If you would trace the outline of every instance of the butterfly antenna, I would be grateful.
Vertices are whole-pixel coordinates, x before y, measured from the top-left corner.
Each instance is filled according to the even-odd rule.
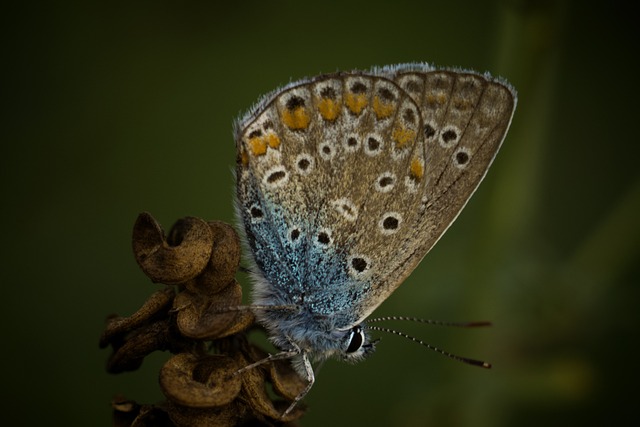
[[[382,327],[365,325],[365,329],[372,330],[394,334],[403,337],[412,341],[449,358],[463,363],[488,369],[490,369],[492,365],[490,363],[474,359],[459,356],[434,346],[401,332],[391,329]]]
[[[408,321],[433,325],[437,326],[458,327],[468,328],[473,327],[481,327],[490,326],[493,324],[488,321],[458,322],[440,321],[413,317],[397,316],[388,316],[386,317],[382,317],[370,319],[367,319],[367,323],[375,322],[388,321],[398,320],[399,321]]]

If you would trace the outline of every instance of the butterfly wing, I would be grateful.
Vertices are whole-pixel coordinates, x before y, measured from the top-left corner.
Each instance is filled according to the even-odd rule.
[[[379,305],[410,273],[456,217],[485,174],[506,132],[516,100],[508,86],[475,74],[433,70],[424,65],[376,70],[372,74],[352,73],[323,76],[308,81],[296,82],[266,98],[236,124],[238,210],[251,252],[259,270],[254,303],[282,305],[299,304],[309,311],[313,319],[324,318],[329,323],[324,328],[344,329],[358,323]],[[314,323],[307,318],[304,327],[313,329]]]
[[[237,189],[238,209],[253,258],[260,270],[254,303],[262,304],[301,304],[315,315],[325,316],[338,328],[350,327],[360,317],[353,307],[366,302],[375,291],[374,276],[384,276],[385,260],[402,242],[398,232],[405,217],[417,209],[416,200],[425,162],[423,145],[420,141],[421,116],[416,103],[392,81],[380,76],[351,73],[319,77],[311,81],[295,83],[267,98],[237,124],[236,135],[238,152],[237,171]]]
[[[422,122],[421,137],[425,157],[424,183],[417,198],[421,201],[401,237],[402,243],[397,248],[395,256],[389,258],[388,270],[375,278],[376,286],[375,296],[357,309],[364,318],[368,315],[402,283],[457,217],[484,177],[502,143],[509,127],[516,103],[515,90],[505,82],[471,72],[430,69],[427,65],[411,65],[385,68],[376,72],[391,79],[409,94],[420,110]]]

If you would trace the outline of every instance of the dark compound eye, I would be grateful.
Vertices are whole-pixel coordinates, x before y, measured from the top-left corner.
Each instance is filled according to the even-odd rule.
[[[350,341],[348,347],[346,351],[347,354],[353,353],[361,348],[364,341],[364,337],[363,336],[361,326],[357,326],[352,329],[350,336]]]

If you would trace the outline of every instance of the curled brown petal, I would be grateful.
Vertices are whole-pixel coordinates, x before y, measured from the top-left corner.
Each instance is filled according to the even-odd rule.
[[[295,399],[307,386],[307,381],[300,377],[300,376],[293,368],[290,360],[274,360],[269,367],[269,375],[272,383],[277,394],[291,401]]]
[[[153,281],[168,284],[180,284],[195,277],[202,272],[209,261],[212,250],[213,234],[208,224],[199,218],[187,217],[178,221],[171,230],[169,242],[165,237],[162,228],[150,214],[142,213],[138,217],[133,229],[133,251],[137,262],[146,275]]]
[[[301,417],[305,413],[302,404],[298,404],[293,410],[284,417],[281,416],[291,403],[284,401],[273,402],[265,390],[265,374],[263,370],[258,367],[242,373],[242,394],[244,399],[257,416],[264,416],[269,418],[286,422],[292,421]]]
[[[195,408],[204,408],[219,407],[228,404],[236,398],[240,391],[242,382],[238,376],[231,375],[239,369],[238,363],[232,358],[224,355],[197,356],[189,353],[182,353],[170,358],[160,371],[160,385],[165,396],[180,405]]]
[[[99,344],[101,349],[108,346],[116,336],[123,335],[129,332],[152,319],[153,317],[161,315],[167,311],[174,299],[175,293],[172,288],[166,288],[152,294],[142,307],[129,317],[114,317],[108,318],[106,327],[100,338]]]
[[[285,367],[284,372],[277,372],[278,382],[286,384],[277,384],[273,383],[274,389],[277,393],[279,388],[285,390],[280,394],[288,400],[274,401],[266,392],[265,388],[267,376],[273,377],[272,373],[265,373],[271,370],[271,363],[262,365],[242,373],[243,379],[242,396],[257,418],[263,417],[284,422],[289,422],[299,419],[305,412],[305,406],[300,402],[286,417],[280,418],[300,391],[292,385],[304,381],[299,377],[295,380],[286,378],[290,374]],[[246,366],[264,359],[268,357],[268,353],[256,345],[249,342],[245,335],[238,335],[234,342],[234,350],[226,350],[232,352],[242,365]],[[281,360],[283,364],[290,364],[290,360]],[[224,352],[226,347],[221,348]],[[290,373],[297,376],[295,372]],[[283,368],[276,368],[280,371]]]
[[[239,332],[245,329],[254,322],[254,314],[249,310],[228,310],[238,308],[242,303],[242,292],[240,284],[234,280],[231,285],[215,295],[208,296],[186,290],[178,294],[174,301],[174,308],[177,312],[176,320],[178,328],[184,336],[195,339],[204,339],[209,340],[222,338]]]
[[[241,253],[240,240],[234,229],[229,225],[220,221],[210,221],[209,224],[213,237],[212,251],[210,259],[206,267],[196,279],[194,283],[197,287],[197,291],[207,293],[215,293],[221,290],[234,280],[237,271],[240,263]]]
[[[157,350],[163,350],[169,345],[170,341],[167,332],[171,327],[171,321],[167,318],[144,326],[135,330],[132,334],[128,335],[117,342],[112,342],[114,351],[107,360],[107,371],[112,374],[136,370],[141,366],[145,356]]]

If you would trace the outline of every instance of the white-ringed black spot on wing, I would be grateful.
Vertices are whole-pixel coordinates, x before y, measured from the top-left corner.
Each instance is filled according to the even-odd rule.
[[[460,131],[457,127],[453,126],[447,126],[441,130],[439,141],[440,141],[440,145],[446,148],[453,146],[456,144],[460,137]]]
[[[342,144],[345,151],[351,153],[355,152],[359,149],[360,145],[360,139],[355,135],[349,135],[343,140],[343,144]]]
[[[352,277],[361,277],[368,273],[371,268],[371,262],[369,258],[365,256],[359,254],[353,256],[348,259],[347,264],[347,269],[349,273]]]
[[[330,246],[332,242],[331,231],[328,229],[321,229],[317,234],[315,237],[315,244],[321,247],[328,247]]]
[[[365,154],[372,156],[378,155],[382,151],[383,147],[383,142],[381,138],[375,135],[367,137],[365,144]]]
[[[285,184],[288,180],[288,173],[284,166],[279,165],[267,170],[263,178],[263,183],[268,187],[274,188],[279,187]]]
[[[255,223],[263,220],[264,216],[264,213],[261,206],[256,203],[254,203],[247,209],[251,222]]]
[[[465,168],[468,164],[470,160],[470,154],[468,150],[463,147],[459,149],[453,154],[453,161],[455,166],[461,169]]]
[[[433,138],[436,134],[436,128],[430,123],[425,123],[424,128],[424,134],[426,139],[429,140]]]
[[[331,142],[325,141],[318,145],[318,152],[321,158],[328,161],[329,160],[333,159],[333,158],[336,154],[336,148]]]
[[[396,181],[396,176],[390,172],[386,172],[377,177],[375,184],[375,188],[377,191],[385,193],[390,191],[394,188]]]
[[[397,212],[385,212],[382,216],[378,224],[379,230],[383,233],[381,234],[389,235],[397,232],[400,227],[402,220],[402,216]]]
[[[306,153],[302,153],[296,157],[294,167],[297,172],[302,175],[308,175],[313,169],[315,165],[315,161],[313,157]]]
[[[302,240],[302,232],[299,227],[295,226],[291,228],[290,228],[288,232],[288,239],[291,244],[297,244],[301,242]]]

